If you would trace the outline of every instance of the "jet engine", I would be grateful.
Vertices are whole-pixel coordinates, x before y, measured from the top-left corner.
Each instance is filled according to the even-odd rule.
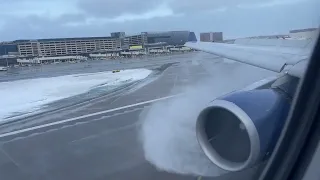
[[[276,89],[257,89],[246,91],[240,91],[228,94],[209,103],[208,107],[201,112],[198,117],[196,126],[198,142],[206,155],[211,161],[221,168],[228,171],[239,171],[253,166],[266,159],[272,152],[279,137],[290,108],[291,99],[284,93]]]

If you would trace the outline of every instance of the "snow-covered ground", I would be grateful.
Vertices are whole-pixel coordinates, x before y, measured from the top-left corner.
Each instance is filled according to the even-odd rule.
[[[117,73],[107,72],[80,74],[61,76],[48,78],[44,78],[21,80],[0,83],[0,92],[1,96],[0,103],[0,122],[4,120],[7,117],[11,116],[16,113],[30,113],[39,110],[44,105],[59,100],[87,92],[97,87],[101,88],[102,87],[122,85],[121,84],[144,79],[153,71],[145,69],[132,69],[130,70],[124,70]]]

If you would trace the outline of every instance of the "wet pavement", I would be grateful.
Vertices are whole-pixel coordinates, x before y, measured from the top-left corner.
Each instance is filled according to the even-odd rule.
[[[98,180],[102,179],[113,180],[146,180],[150,179],[157,180],[186,180],[197,179],[197,177],[189,175],[179,175],[158,170],[145,160],[141,144],[138,138],[140,124],[139,117],[143,109],[150,106],[152,102],[156,101],[161,98],[176,94],[182,93],[185,88],[205,79],[212,79],[212,85],[226,86],[226,92],[236,89],[272,74],[272,73],[241,65],[237,63],[222,63],[223,59],[214,56],[198,53],[191,53],[166,57],[159,57],[147,60],[137,60],[130,62],[119,63],[113,62],[93,62],[90,69],[84,64],[69,65],[65,67],[60,64],[55,66],[64,67],[56,71],[53,66],[43,68],[33,75],[28,70],[19,72],[16,76],[8,78],[1,77],[1,81],[30,77],[49,77],[71,73],[84,73],[105,70],[133,68],[144,68],[155,69],[170,63],[174,63],[159,72],[154,79],[145,83],[141,83],[129,88],[124,88],[111,94],[97,97],[93,100],[76,106],[23,119],[20,121],[0,126],[0,179],[11,180],[47,180],[68,180],[72,179],[83,180]],[[249,69],[258,75],[254,77],[244,74],[240,75],[247,80],[240,83],[231,82],[240,72],[244,72]],[[227,176],[213,179],[234,179],[239,178],[234,176]],[[225,83],[214,84],[218,81]],[[66,72],[71,68],[73,72]]]

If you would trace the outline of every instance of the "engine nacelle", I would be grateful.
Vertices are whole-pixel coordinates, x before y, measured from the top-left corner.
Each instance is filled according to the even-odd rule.
[[[202,149],[210,160],[222,169],[230,171],[239,171],[249,167],[253,166],[267,158],[272,152],[279,137],[290,108],[290,99],[284,94],[272,89],[261,89],[259,90],[241,91],[229,94],[213,101],[200,114],[197,121],[197,138]]]

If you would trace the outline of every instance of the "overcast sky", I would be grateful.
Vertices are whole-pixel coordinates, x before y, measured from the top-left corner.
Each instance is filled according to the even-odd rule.
[[[63,37],[94,36],[109,36],[109,33],[115,31],[124,31],[128,34],[133,34],[145,31],[188,30],[197,32],[210,31],[223,31],[225,38],[232,38],[258,35],[281,34],[286,33],[291,29],[314,27],[318,27],[320,23],[320,15],[317,10],[320,6],[320,1],[316,0],[0,0],[0,41],[8,40]]]

